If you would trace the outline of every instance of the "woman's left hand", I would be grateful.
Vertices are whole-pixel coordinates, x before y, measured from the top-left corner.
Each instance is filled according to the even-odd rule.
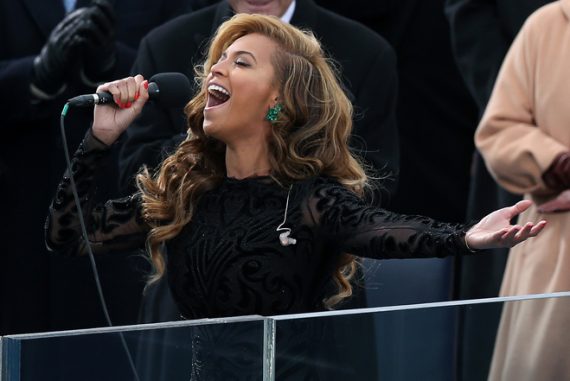
[[[508,248],[512,247],[528,238],[533,237],[540,233],[547,223],[544,219],[535,224],[530,221],[523,226],[510,224],[510,220],[529,208],[532,203],[530,200],[523,200],[513,206],[500,209],[489,214],[467,232],[465,238],[468,247],[475,250],[504,247]]]

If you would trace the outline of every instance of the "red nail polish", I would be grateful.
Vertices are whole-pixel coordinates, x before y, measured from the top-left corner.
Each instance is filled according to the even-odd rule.
[[[125,108],[130,108],[132,105],[132,101],[131,103],[130,101],[126,103]]]
[[[148,81],[145,81],[144,84],[145,89],[148,89]]]

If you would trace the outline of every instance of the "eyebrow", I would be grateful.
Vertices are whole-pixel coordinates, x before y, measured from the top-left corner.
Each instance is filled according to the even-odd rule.
[[[243,50],[239,50],[241,51],[237,51],[230,53],[234,56],[236,56],[243,55],[243,54],[251,56],[251,57],[257,64],[257,61],[255,57],[251,52]],[[227,51],[225,51],[221,55],[227,57]]]

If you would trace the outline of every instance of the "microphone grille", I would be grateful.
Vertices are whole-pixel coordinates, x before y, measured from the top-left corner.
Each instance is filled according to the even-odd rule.
[[[190,82],[187,76],[181,73],[175,72],[157,73],[149,79],[149,83],[155,83],[159,91],[152,93],[152,98],[157,102],[163,106],[175,108],[185,106],[191,98],[191,87]]]

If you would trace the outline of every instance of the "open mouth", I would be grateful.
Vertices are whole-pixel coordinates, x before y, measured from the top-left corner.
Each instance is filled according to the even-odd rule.
[[[209,108],[218,106],[228,101],[231,95],[228,90],[221,86],[216,84],[212,84],[207,87],[208,93],[208,98],[206,107]]]

